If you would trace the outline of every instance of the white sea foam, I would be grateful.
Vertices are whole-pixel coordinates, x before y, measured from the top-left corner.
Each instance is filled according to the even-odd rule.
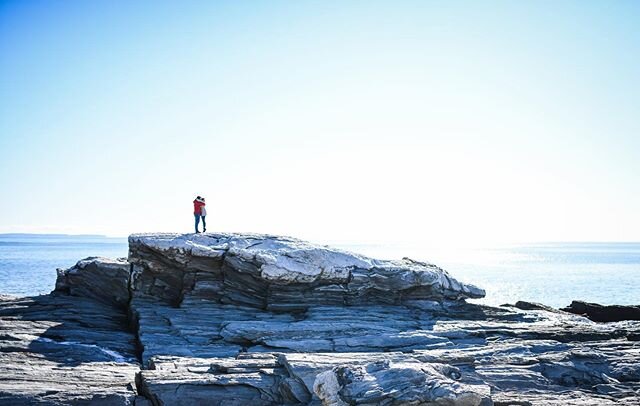
[[[57,341],[49,338],[43,337],[39,337],[35,340],[39,341],[61,345],[70,346],[78,346],[88,348],[94,348],[107,355],[112,358],[113,361],[122,363],[137,362],[137,360],[133,358],[128,358],[115,351],[93,344],[88,344],[70,341]]]

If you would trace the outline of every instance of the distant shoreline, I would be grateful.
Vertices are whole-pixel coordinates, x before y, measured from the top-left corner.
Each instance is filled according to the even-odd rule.
[[[53,233],[49,234],[33,233],[0,233],[0,238],[63,238],[67,238],[71,237],[76,238],[121,238],[121,237],[109,237],[105,235],[89,234],[65,234]],[[123,239],[127,237],[122,237]]]

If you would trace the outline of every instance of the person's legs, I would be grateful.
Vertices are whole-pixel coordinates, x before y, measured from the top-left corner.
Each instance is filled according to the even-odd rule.
[[[199,233],[198,228],[201,216],[197,214],[194,214],[195,218],[195,232],[198,233]]]
[[[206,232],[206,219],[205,221],[206,216],[202,216],[203,230],[203,232]]]

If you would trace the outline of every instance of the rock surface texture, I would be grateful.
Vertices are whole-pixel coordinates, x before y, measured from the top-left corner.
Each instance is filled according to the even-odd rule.
[[[281,311],[304,310],[310,306],[323,305],[399,304],[414,300],[452,300],[484,297],[485,291],[474,286],[460,283],[435,265],[405,259],[401,261],[382,261],[289,238],[257,235],[134,235],[129,238],[130,251],[129,260],[135,265],[134,289],[177,305],[188,295],[224,303]]]
[[[35,298],[0,298],[0,404],[234,405],[639,405],[640,397],[640,322],[631,320],[599,324],[584,317],[525,302],[499,308],[468,304],[465,299],[483,297],[482,289],[459,282],[435,265],[409,260],[381,261],[288,238],[259,235],[194,235],[158,234],[130,236],[129,261],[89,258],[59,273],[55,293]]]
[[[0,405],[60,405],[64,404],[101,405],[130,405],[136,402],[137,395],[135,379],[141,367],[137,360],[135,335],[127,331],[127,316],[118,309],[87,298],[58,295],[46,295],[30,298],[6,298],[0,301]]]

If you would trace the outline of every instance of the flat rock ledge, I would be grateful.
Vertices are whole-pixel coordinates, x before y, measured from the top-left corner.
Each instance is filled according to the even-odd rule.
[[[49,295],[27,298],[0,297],[0,404],[85,405],[431,405],[640,405],[640,321],[628,320],[598,323],[581,316],[526,302],[498,308],[467,303],[465,299],[483,297],[483,289],[457,281],[436,265],[409,260],[382,261],[285,237],[237,234],[132,234],[128,259],[87,258],[69,269],[58,271],[56,290]]]

